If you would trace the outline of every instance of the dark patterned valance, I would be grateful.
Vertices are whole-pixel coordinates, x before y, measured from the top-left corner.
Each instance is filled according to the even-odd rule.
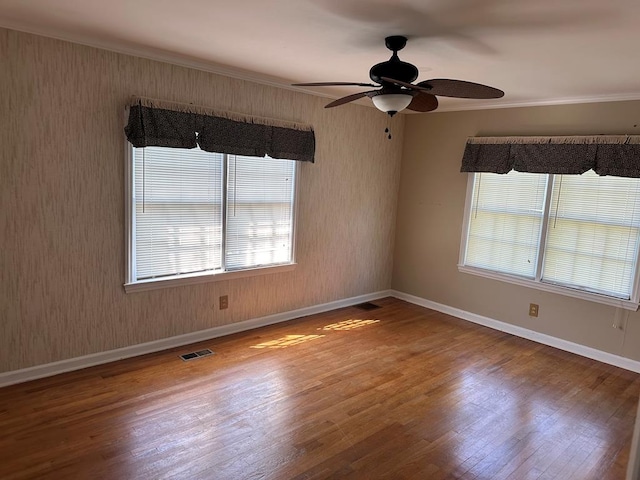
[[[155,146],[179,148],[194,148],[198,146],[203,150],[211,152],[262,157],[268,155],[275,158],[314,162],[315,140],[313,129],[307,126],[277,120],[246,116],[224,112],[215,112],[205,108],[146,99],[136,98],[129,107],[129,119],[124,131],[128,139],[135,147]]]
[[[504,174],[512,170],[534,173],[567,174],[581,174],[593,169],[597,174],[626,177],[640,177],[640,136],[622,135],[602,135],[596,136],[546,137],[472,137],[468,139],[462,161],[461,172],[487,172]]]

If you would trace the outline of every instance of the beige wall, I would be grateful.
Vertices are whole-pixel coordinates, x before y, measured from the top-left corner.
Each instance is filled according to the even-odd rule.
[[[390,120],[372,108],[351,105],[325,111],[326,100],[289,91],[36,36],[0,29],[0,253],[0,373],[140,343],[390,288],[640,361],[640,314],[631,312],[624,332],[611,328],[615,308],[458,273],[457,266],[467,176],[458,171],[467,135],[547,135],[639,133],[640,102],[628,102],[398,116],[391,123],[395,139],[389,142],[382,133]],[[297,269],[286,273],[130,294],[124,294],[124,162],[123,111],[128,98],[133,94],[312,124],[316,128],[317,162],[301,167],[297,245]],[[219,295],[230,295],[230,310],[215,310]],[[526,315],[529,302],[540,304],[540,316],[534,320]],[[404,155],[400,180],[400,162],[404,125]],[[393,257],[394,226],[396,230],[396,249]]]
[[[393,244],[403,125],[402,116],[392,121],[395,140],[388,142],[383,133],[389,119],[372,108],[352,105],[330,110],[323,109],[326,99],[41,37],[0,29],[0,201],[0,372],[12,370],[141,343],[390,288]],[[132,94],[311,124],[315,127],[317,146],[316,164],[301,165],[296,258],[299,266],[291,272],[237,280],[125,294],[124,203],[124,106]],[[230,308],[222,313],[216,309],[218,295],[229,295]]]
[[[629,315],[626,332],[612,328],[616,308],[461,273],[457,269],[467,181],[467,175],[458,172],[467,136],[511,135],[639,134],[640,130],[640,102],[608,103],[442,113],[407,116],[404,135],[405,141],[399,199],[393,281],[393,288],[416,296],[636,360],[640,360],[640,314],[633,312]],[[540,304],[540,317],[533,319],[528,316],[528,303]]]

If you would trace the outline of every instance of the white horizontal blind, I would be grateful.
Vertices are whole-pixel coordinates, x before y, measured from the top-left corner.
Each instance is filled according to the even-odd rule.
[[[198,149],[179,149],[155,147],[134,148],[134,203],[135,279],[139,280],[188,273],[217,270],[221,268],[222,250],[222,179],[223,155],[205,152]]]
[[[470,266],[531,278],[535,278],[539,243],[543,220],[545,199],[548,176],[513,171],[504,175],[489,173],[474,173],[473,195],[469,213],[469,223],[466,254],[464,264]]]
[[[626,299],[631,297],[634,280],[639,238],[640,216],[640,179],[615,177],[601,177],[591,171],[581,175],[556,175],[552,197],[542,280],[546,282],[559,284]]]
[[[227,190],[226,246],[225,265],[226,270],[234,270],[274,264],[288,263],[292,261],[293,217],[295,170],[295,161],[228,155]]]

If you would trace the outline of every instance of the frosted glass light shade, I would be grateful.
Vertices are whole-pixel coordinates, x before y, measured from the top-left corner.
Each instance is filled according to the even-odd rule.
[[[408,107],[413,98],[412,95],[406,94],[383,94],[372,97],[372,100],[376,108],[386,113],[397,112],[401,111]]]

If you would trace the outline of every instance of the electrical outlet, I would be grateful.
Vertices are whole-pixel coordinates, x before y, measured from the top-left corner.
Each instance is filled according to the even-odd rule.
[[[539,306],[540,305],[531,303],[529,306],[529,316],[534,317],[538,317],[539,310]]]
[[[219,296],[219,308],[220,310],[227,309],[229,305],[228,296],[229,295]]]

